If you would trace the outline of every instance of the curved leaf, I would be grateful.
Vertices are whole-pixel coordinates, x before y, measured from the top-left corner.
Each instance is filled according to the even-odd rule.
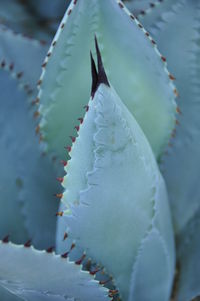
[[[163,167],[164,171],[164,175],[169,193],[171,205],[175,227],[177,232],[181,231],[199,207],[199,194],[200,194],[198,182],[200,161],[199,160],[200,142],[199,137],[200,133],[199,110],[199,105],[200,87],[198,79],[200,75],[199,62],[200,48],[199,41],[200,37],[199,33],[200,25],[200,5],[198,1],[192,1],[182,0],[175,3],[171,11],[162,14],[162,22],[158,24],[157,29],[153,28],[151,31],[158,43],[160,48],[166,57],[173,74],[176,78],[176,83],[180,96],[179,104],[182,115],[178,117],[180,125],[176,129],[176,137],[171,141],[172,147],[168,149],[168,156],[165,157]],[[174,28],[176,28],[176,34],[174,35]],[[166,42],[170,39],[170,43]]]
[[[24,242],[29,239],[32,239],[34,244],[39,248],[46,248],[50,245],[54,245],[56,219],[57,205],[53,194],[60,191],[59,186],[56,181],[56,170],[49,158],[41,155],[38,140],[35,133],[35,122],[33,118],[33,110],[25,92],[19,89],[17,81],[11,77],[9,73],[4,70],[0,70],[0,82],[3,88],[0,91],[1,107],[0,114],[0,121],[1,125],[0,136],[1,168],[0,176],[1,204],[1,220],[0,234],[2,238],[9,233],[13,241],[18,242]],[[24,222],[26,225],[26,231],[24,228]],[[22,211],[25,218],[22,218]]]
[[[141,246],[136,263],[135,262],[131,283],[132,283],[129,301],[139,300],[148,301],[163,300],[169,301],[169,295],[170,289],[168,280],[171,276],[172,271],[170,268],[169,255],[165,243],[157,230],[153,229],[148,234],[145,238]],[[146,286],[144,288],[144,278],[146,282]],[[159,266],[159,269],[154,270],[156,266]]]
[[[108,290],[99,285],[88,272],[82,271],[80,266],[72,262],[57,255],[49,254],[44,251],[38,251],[30,247],[19,246],[11,244],[12,243],[7,244],[0,242],[0,285],[17,296],[21,297],[24,300],[31,301],[35,300],[46,301],[48,300],[53,301],[72,301],[76,300],[85,301],[96,301],[111,300],[108,296]],[[3,301],[10,301],[8,298]]]
[[[174,88],[161,56],[158,52],[154,41],[145,35],[145,31],[141,26],[127,10],[121,2],[114,0],[104,1],[90,0],[72,1],[63,19],[48,54],[41,79],[41,86],[39,96],[41,105],[40,110],[42,117],[40,127],[46,148],[64,158],[64,146],[69,143],[69,135],[75,133],[74,126],[74,120],[83,115],[83,107],[86,103],[90,89],[89,64],[89,51],[94,48],[94,36],[97,36],[105,65],[110,82],[115,86],[118,93],[138,122],[150,142],[156,156],[158,157],[167,143],[174,125],[175,116]],[[112,15],[112,22],[109,21]]]
[[[30,85],[32,89],[36,87],[36,84],[39,78],[41,70],[41,66],[45,56],[46,51],[46,47],[38,41],[25,37],[20,34],[15,33],[7,27],[0,25],[0,62],[6,61],[10,69],[14,68],[20,72],[18,76],[23,76],[25,82]]]
[[[65,190],[62,200],[63,217],[59,218],[67,223],[71,237],[77,239],[77,243],[86,250],[91,257],[105,266],[108,272],[112,274],[123,299],[127,301],[129,293],[129,286],[133,266],[137,259],[137,254],[143,239],[151,228],[157,229],[163,239],[169,261],[167,269],[172,273],[167,274],[165,291],[161,295],[165,295],[165,301],[169,296],[173,277],[174,257],[174,249],[173,234],[165,187],[150,147],[143,133],[133,117],[123,104],[113,89],[102,83],[89,103],[89,109],[80,128],[79,135],[70,152],[71,159],[68,163],[66,169],[67,174],[64,179],[63,184]],[[153,243],[153,249],[157,257],[164,256]],[[143,279],[143,289],[149,288],[148,277]],[[155,266],[154,271],[160,270],[160,266]],[[156,287],[147,293],[152,294]],[[58,246],[61,242],[57,240]],[[162,271],[166,272],[164,267]]]

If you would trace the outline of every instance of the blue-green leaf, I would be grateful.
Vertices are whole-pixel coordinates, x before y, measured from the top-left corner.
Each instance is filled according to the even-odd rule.
[[[68,163],[66,169],[67,174],[64,179],[63,185],[65,190],[62,200],[63,215],[58,222],[62,224],[66,223],[69,229],[70,237],[75,238],[78,244],[93,258],[105,266],[108,273],[112,274],[123,300],[132,300],[132,289],[129,297],[129,293],[132,271],[140,257],[138,253],[143,246],[147,253],[144,237],[149,236],[152,251],[156,254],[158,261],[163,262],[163,257],[166,257],[162,268],[158,265],[154,267],[154,272],[160,274],[166,283],[160,287],[160,296],[167,301],[170,294],[173,276],[174,262],[174,249],[173,234],[167,196],[164,183],[159,171],[153,154],[149,144],[134,118],[123,104],[113,89],[101,83],[93,99],[89,100],[89,109],[80,128],[79,135],[70,152],[71,159]],[[155,294],[157,283],[149,291],[149,276],[143,278],[143,290],[147,290],[150,300],[160,301],[160,297]],[[150,233],[152,228],[161,237],[161,248],[156,247],[160,242],[154,241]],[[140,289],[134,296],[135,300],[144,301]],[[146,253],[140,255],[143,262]],[[62,242],[57,240],[58,248]],[[137,283],[133,280],[132,287]],[[141,267],[141,273],[146,272]]]
[[[39,96],[41,105],[40,110],[42,117],[40,127],[45,143],[45,148],[64,158],[64,147],[70,140],[69,135],[75,135],[75,120],[83,115],[83,107],[86,103],[90,91],[89,62],[89,52],[94,49],[94,36],[96,35],[102,52],[102,56],[109,79],[128,108],[135,117],[148,139],[157,158],[167,143],[175,122],[175,107],[173,85],[161,56],[158,51],[153,40],[148,35],[138,22],[127,10],[120,1],[112,0],[78,0],[71,3],[65,15],[49,50],[46,61],[47,64],[43,71]],[[112,22],[109,21],[112,15]]]
[[[53,194],[57,193],[60,189],[56,179],[57,174],[54,165],[47,156],[42,156],[35,130],[35,122],[33,116],[34,111],[25,91],[20,88],[16,79],[12,78],[6,70],[0,70],[0,82],[3,88],[0,92],[1,107],[0,112],[0,144],[1,162],[0,181],[1,199],[0,224],[1,222],[0,232],[1,238],[10,233],[12,241],[19,242],[24,242],[30,238],[38,248],[46,248],[50,245],[54,245],[56,220],[55,214],[56,214],[58,205]],[[13,70],[11,75],[15,75]]]
[[[76,300],[85,301],[102,301],[111,300],[108,296],[108,290],[104,288],[87,272],[81,270],[81,266],[69,261],[69,260],[53,254],[49,254],[44,251],[38,251],[30,247],[26,247],[9,243],[7,244],[0,242],[0,285],[15,295],[21,297],[21,300],[32,301],[36,300],[45,301],[72,301]],[[10,301],[13,299],[4,299],[4,301]]]
[[[176,232],[179,232],[187,223],[199,207],[199,194],[200,194],[198,182],[200,161],[199,162],[200,141],[199,137],[200,133],[199,108],[200,86],[198,80],[200,73],[200,69],[198,65],[199,61],[200,49],[199,41],[200,37],[199,31],[200,27],[200,5],[198,1],[192,1],[182,0],[177,2],[173,6],[172,10],[168,11],[162,13],[162,22],[158,23],[157,28],[154,27],[149,29],[158,43],[161,50],[166,57],[170,68],[176,79],[176,84],[180,95],[179,102],[179,106],[182,113],[178,118],[180,125],[177,126],[175,138],[171,140],[172,147],[168,149],[168,155],[164,157],[164,175],[169,193],[170,200]],[[174,35],[174,28],[176,28],[176,34]]]

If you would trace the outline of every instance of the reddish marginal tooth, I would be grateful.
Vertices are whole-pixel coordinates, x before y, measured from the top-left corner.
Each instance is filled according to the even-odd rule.
[[[81,265],[86,256],[86,254],[83,254],[81,258],[74,263],[77,265]]]
[[[70,10],[69,8],[68,15],[70,15],[72,11],[71,8]]]
[[[99,285],[104,285],[113,280],[111,279],[113,278],[109,278],[108,280],[98,282],[101,284]]]
[[[47,64],[47,62],[44,62],[42,65],[43,68],[45,68]]]
[[[176,107],[176,111],[178,114],[182,114],[182,113],[179,107]]]
[[[32,105],[35,105],[39,103],[39,98],[36,98],[36,99],[32,101]]]
[[[83,118],[78,118],[78,119],[82,125],[83,122]]]
[[[43,140],[44,142],[44,139],[41,133],[39,139],[39,143],[41,143]]]
[[[31,240],[28,240],[24,245],[24,247],[28,248],[31,247]]]
[[[64,28],[65,24],[63,22],[61,25],[62,30]]]
[[[74,5],[76,5],[77,1],[78,0],[74,0]]]
[[[87,105],[85,107],[84,105],[84,109],[86,110],[87,113],[89,109],[89,106]]]
[[[120,292],[117,290],[109,290],[109,293],[113,295],[111,296],[118,294]]]
[[[64,234],[63,241],[67,239],[68,235],[66,232]]]
[[[61,193],[57,193],[59,194],[54,194],[54,196],[61,199],[63,196],[63,194]]]
[[[175,80],[175,77],[171,74],[169,74],[170,81],[171,80]]]
[[[61,212],[57,212],[56,215],[57,216],[58,216],[62,217],[64,213],[62,210]]]
[[[69,252],[67,252],[61,255],[62,258],[67,258],[69,254]]]
[[[119,2],[120,3],[118,3],[120,8],[124,8],[124,5],[123,4]]]
[[[49,247],[51,248],[46,249],[47,254],[48,253],[52,253],[54,251],[54,247]]]
[[[71,139],[73,143],[76,141],[76,138],[72,136],[70,136]]]
[[[101,271],[101,269],[97,269],[93,271],[90,271],[90,274],[93,275],[94,275],[100,271]]]
[[[2,241],[4,243],[8,243],[9,241],[9,235],[8,235],[4,237]]]
[[[35,131],[36,134],[39,134],[40,130],[40,126],[38,126],[40,125],[36,126]]]
[[[55,46],[57,42],[55,40],[52,44],[52,46]]]
[[[41,85],[42,81],[41,78],[37,83],[38,86]]]
[[[61,177],[57,177],[56,180],[61,183],[63,183],[64,179],[64,178]]]
[[[67,166],[68,162],[63,160],[59,161],[62,162],[60,163],[64,165],[62,166]]]
[[[177,98],[179,95],[178,91],[176,90],[178,89],[174,89],[174,93]]]
[[[163,56],[161,56],[162,61],[165,62],[166,62],[166,58]]]
[[[80,127],[78,126],[73,127],[78,131],[79,131]]]
[[[72,243],[70,250],[70,251],[75,248],[75,243]]]
[[[35,111],[34,114],[34,118],[35,118],[39,117],[40,113],[37,111]]]
[[[69,152],[71,152],[71,146],[66,146],[65,149]]]
[[[51,52],[49,52],[48,54],[47,52],[47,57],[50,57],[51,56]]]

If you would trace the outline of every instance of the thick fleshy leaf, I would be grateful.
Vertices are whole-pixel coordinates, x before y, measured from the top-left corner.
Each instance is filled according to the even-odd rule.
[[[19,170],[23,161],[18,162],[19,158],[17,154],[20,150],[25,140],[19,141],[16,138],[19,127],[19,120],[23,120],[27,116],[21,116],[18,105],[22,102],[26,101],[26,93],[18,90],[17,84],[6,71],[0,70],[0,84],[2,88],[0,90],[0,101],[1,105],[0,114],[0,149],[1,157],[0,186],[0,192],[1,198],[0,202],[1,206],[0,215],[0,237],[2,238],[6,235],[10,234],[14,242],[20,242],[28,239],[28,235],[24,226],[24,222],[20,207],[19,198],[20,189],[22,188]]]
[[[158,157],[167,143],[174,125],[175,117],[174,87],[167,71],[166,66],[153,41],[140,25],[128,11],[121,2],[114,0],[104,0],[100,1],[94,0],[81,0],[72,2],[63,19],[46,58],[47,64],[43,71],[39,96],[41,105],[40,110],[42,117],[40,127],[46,148],[58,155],[63,159],[65,155],[63,147],[69,143],[69,135],[75,133],[74,124],[75,120],[83,115],[83,107],[86,103],[90,89],[89,64],[89,51],[94,49],[94,38],[96,34],[102,52],[102,56],[109,79],[124,102],[139,123],[150,142],[156,156]]]
[[[63,185],[65,190],[62,200],[63,215],[58,222],[68,224],[70,236],[76,239],[78,244],[86,250],[87,254],[102,264],[114,277],[115,282],[124,300],[128,300],[130,283],[133,266],[136,264],[138,251],[143,245],[143,240],[152,228],[157,230],[162,238],[168,260],[167,265],[161,271],[159,265],[154,267],[154,272],[159,271],[166,280],[165,287],[161,287],[161,296],[167,301],[169,297],[173,277],[174,257],[174,249],[173,234],[165,186],[159,171],[150,147],[142,131],[133,117],[123,104],[113,89],[101,83],[94,97],[89,103],[89,109],[80,128],[79,135],[73,146],[70,154],[71,158],[66,167],[67,174],[64,179]],[[163,257],[163,251],[152,242],[152,248],[158,259]],[[149,289],[149,278],[143,278],[143,289]],[[150,297],[157,290],[157,286],[148,291]],[[135,300],[142,300],[139,293]],[[61,242],[57,241],[58,247]]]
[[[38,140],[35,131],[35,122],[33,116],[33,109],[27,97],[25,91],[19,89],[16,79],[12,78],[8,72],[4,70],[0,70],[0,84],[4,87],[0,91],[1,108],[0,113],[0,121],[1,125],[0,136],[1,168],[0,176],[1,204],[1,223],[0,232],[1,238],[10,233],[12,241],[19,242],[24,242],[29,239],[32,239],[34,244],[39,248],[46,248],[50,245],[54,245],[56,219],[55,214],[57,211],[57,205],[53,194],[59,192],[59,186],[56,180],[56,172],[54,167],[49,158],[41,155]],[[26,224],[26,232],[23,225]],[[22,216],[23,211],[24,219]]]
[[[12,70],[13,67],[20,72],[18,76],[23,76],[24,81],[28,84],[33,88],[35,88],[40,75],[41,70],[41,66],[45,56],[46,51],[47,47],[39,42],[39,41],[24,37],[20,34],[15,33],[7,27],[0,25],[0,62],[3,62],[5,60]]]
[[[200,160],[199,162],[200,142],[200,133],[199,110],[200,87],[198,79],[200,75],[199,61],[200,49],[199,41],[200,37],[199,33],[200,25],[200,2],[193,0],[190,1],[184,0],[175,4],[172,11],[168,12],[162,14],[162,22],[157,24],[157,29],[153,28],[149,29],[158,43],[160,48],[168,60],[169,66],[176,78],[176,83],[180,96],[179,104],[182,114],[179,118],[180,125],[176,129],[176,136],[171,142],[172,146],[168,151],[169,155],[164,158],[164,175],[169,193],[174,221],[175,226],[177,233],[181,230],[193,216],[195,212],[199,207],[199,198],[200,192],[198,183]],[[174,28],[176,28],[176,34],[174,35]],[[166,42],[170,39],[170,43]]]
[[[17,296],[21,297],[23,300],[32,301],[36,300],[45,301],[73,301],[77,300],[84,301],[98,301],[111,300],[108,296],[108,290],[99,285],[99,283],[93,279],[89,273],[81,270],[81,266],[69,261],[69,260],[53,254],[49,254],[44,251],[37,251],[31,247],[27,247],[16,245],[9,243],[7,244],[0,242],[0,285]],[[12,301],[9,299],[4,299],[4,301]]]
[[[138,257],[134,266],[133,273],[131,281],[132,285],[129,299],[130,301],[141,300],[147,301],[164,300],[169,301],[169,282],[168,280],[171,276],[172,270],[170,269],[170,265],[168,253],[165,243],[159,232],[154,229],[152,229],[145,238],[138,253]],[[144,278],[146,281],[146,286],[144,289]],[[157,265],[159,269],[154,270]]]
[[[161,15],[161,21],[154,26],[148,28],[153,35],[167,59],[174,76],[176,77],[176,83],[180,96],[180,110],[182,113],[179,118],[180,125],[176,127],[176,136],[171,142],[172,148],[168,150],[168,155],[164,159],[164,174],[169,194],[174,222],[177,235],[178,258],[180,266],[178,301],[189,301],[200,294],[199,278],[200,264],[199,256],[200,252],[199,239],[199,198],[200,192],[198,183],[199,173],[200,132],[199,111],[200,88],[199,84],[200,68],[199,70],[200,40],[199,30],[200,28],[200,3],[197,1],[176,1],[171,10],[164,10]],[[143,17],[143,24],[150,24],[152,15],[150,14]],[[176,34],[173,33],[176,27]]]

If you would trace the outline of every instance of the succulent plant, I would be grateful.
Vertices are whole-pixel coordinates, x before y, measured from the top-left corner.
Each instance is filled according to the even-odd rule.
[[[199,194],[197,182],[198,177],[199,127],[198,105],[199,99],[199,55],[200,37],[199,33],[200,3],[194,0],[167,0],[159,1],[127,0],[123,3],[118,0],[72,0],[70,4],[60,0],[47,4],[47,0],[22,2],[12,0],[10,7],[5,0],[0,3],[0,64],[0,99],[1,103],[0,118],[1,181],[0,242],[0,300],[11,301],[29,300],[54,301],[114,300],[131,301],[197,301],[200,295]],[[52,33],[68,5],[67,9],[54,38]],[[33,35],[33,39],[25,37],[26,33]],[[37,40],[45,37],[46,43]],[[49,50],[49,41],[53,37]],[[24,34],[15,33],[13,29]]]

